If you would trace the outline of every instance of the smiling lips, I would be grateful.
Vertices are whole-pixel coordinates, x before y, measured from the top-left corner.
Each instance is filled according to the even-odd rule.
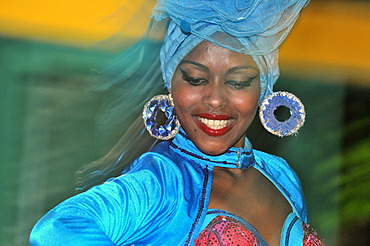
[[[197,120],[198,124],[203,131],[207,134],[211,136],[220,136],[225,134],[232,128],[233,124],[231,124],[233,120],[232,120],[230,116],[225,115],[205,114],[199,114],[197,118]]]

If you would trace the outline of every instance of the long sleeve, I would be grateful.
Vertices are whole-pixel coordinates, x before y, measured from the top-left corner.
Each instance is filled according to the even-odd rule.
[[[169,171],[165,170],[167,160],[162,156],[152,154],[143,156],[134,163],[135,168],[128,173],[73,197],[65,201],[49,212],[36,224],[31,234],[30,241],[31,245],[64,245],[100,245],[130,245],[134,243],[145,245],[144,241],[148,238],[155,236],[158,228],[167,226],[172,213],[176,210],[176,203],[174,194],[177,189],[177,179],[176,170]]]

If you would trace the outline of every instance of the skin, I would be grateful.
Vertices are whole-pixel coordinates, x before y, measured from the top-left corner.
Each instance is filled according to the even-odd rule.
[[[251,57],[231,51],[208,42],[202,42],[196,47],[184,58],[175,71],[171,85],[171,92],[174,102],[177,115],[182,126],[195,145],[203,152],[210,155],[221,155],[231,147],[244,147],[245,133],[255,116],[260,95],[260,84],[258,67]],[[213,182],[210,200],[208,208],[222,209],[236,214],[255,227],[270,246],[280,245],[281,230],[286,217],[291,211],[291,207],[285,198],[269,180],[257,170],[253,168],[245,170],[216,167],[213,172]],[[199,122],[199,116],[220,115],[228,117],[228,130],[220,135],[215,136],[204,130]]]
[[[260,93],[259,71],[257,66],[251,57],[214,45],[208,42],[202,42],[189,53],[180,63],[174,74],[171,86],[171,92],[174,102],[177,115],[182,126],[196,146],[203,152],[210,155],[219,155],[225,152],[231,147],[243,147],[244,143],[245,133],[255,116],[258,104]],[[217,137],[211,136],[202,130],[199,124],[197,117],[202,114],[225,115],[230,117],[230,124],[231,128],[227,133]]]

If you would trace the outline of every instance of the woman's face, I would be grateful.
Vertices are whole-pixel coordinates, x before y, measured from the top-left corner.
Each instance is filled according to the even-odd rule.
[[[182,126],[194,144],[203,152],[210,155],[218,155],[224,153],[231,147],[243,147],[244,143],[245,132],[250,125],[255,115],[260,95],[259,71],[256,64],[251,56],[244,55],[212,44],[204,41],[192,50],[179,64],[174,74],[171,86],[171,91],[174,101],[176,113]]]

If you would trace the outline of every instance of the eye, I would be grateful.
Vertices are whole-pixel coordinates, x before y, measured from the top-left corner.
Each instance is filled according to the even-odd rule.
[[[240,90],[250,86],[252,82],[257,76],[253,77],[252,77],[245,81],[241,81],[231,80],[226,81],[226,84],[235,89]]]
[[[246,87],[250,86],[250,81],[234,81],[230,80],[226,82],[226,84],[235,89],[236,89],[240,90],[245,88]]]
[[[184,80],[188,82],[190,84],[196,86],[198,86],[208,83],[208,82],[209,81],[204,78],[194,77],[190,77],[184,70],[180,69],[180,72],[181,70],[183,76],[182,76]]]

